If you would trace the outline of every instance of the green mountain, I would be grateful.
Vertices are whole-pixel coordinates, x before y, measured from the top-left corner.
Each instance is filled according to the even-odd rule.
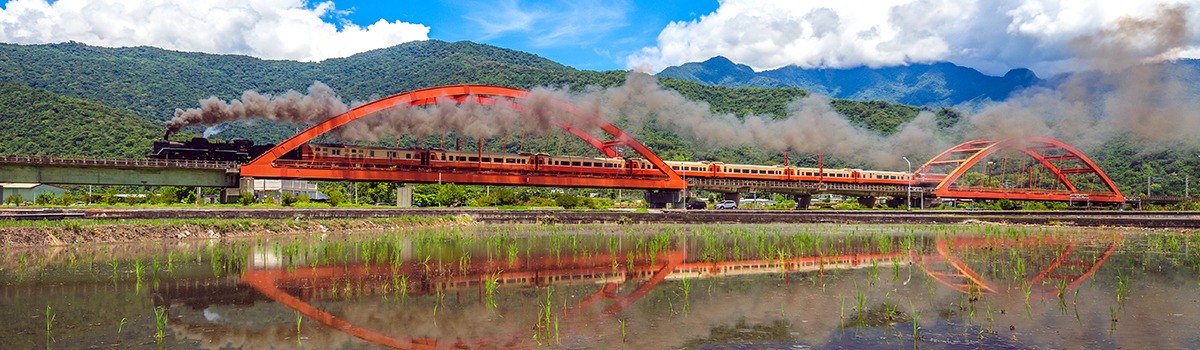
[[[526,88],[538,86],[568,86],[577,90],[590,85],[606,87],[623,84],[626,73],[621,71],[596,72],[576,70],[532,54],[469,42],[420,41],[366,52],[344,58],[315,62],[274,61],[242,56],[178,52],[149,47],[105,48],[73,43],[41,45],[0,44],[0,81],[17,81],[63,95],[90,100],[131,112],[147,120],[164,121],[170,118],[176,108],[195,108],[199,100],[214,96],[224,100],[238,98],[247,90],[271,93],[293,90],[302,91],[316,80],[335,88],[345,100],[367,101],[392,94],[426,87],[456,84],[490,84]],[[681,80],[664,79],[662,84],[690,98],[709,102],[715,111],[740,114],[784,114],[786,103],[807,93],[800,89],[774,89],[711,87]],[[259,142],[276,142],[297,132],[296,126],[258,122],[250,125],[236,123],[219,136],[226,138],[247,138]],[[904,109],[905,121],[917,115],[910,106],[884,104],[879,107]],[[876,111],[855,108],[846,112],[865,120]]]
[[[767,71],[755,72],[748,66],[735,63],[718,55],[706,61],[689,63],[664,69],[658,76],[694,81],[704,84],[737,87],[797,87],[831,97],[858,100],[879,100],[912,105],[938,107],[981,102],[989,100],[997,101],[1006,99],[1012,92],[1036,85],[1042,82],[1033,72],[1026,69],[1013,69],[1002,77],[988,76],[974,69],[955,65],[951,63],[918,64],[878,68],[860,67],[845,69],[806,69],[794,66],[789,66]]]
[[[0,83],[0,149],[5,154],[28,155],[82,156],[140,158],[147,153],[154,138],[161,133],[161,127],[156,123],[139,118],[131,113],[81,99],[62,96],[40,89],[32,88],[20,83]]]

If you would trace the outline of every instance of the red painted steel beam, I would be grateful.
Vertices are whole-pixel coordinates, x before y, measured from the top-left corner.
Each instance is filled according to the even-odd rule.
[[[443,181],[452,182],[443,174],[395,171],[294,168],[275,164],[280,157],[319,136],[355,120],[394,107],[410,107],[436,103],[441,99],[451,99],[460,103],[470,101],[495,105],[497,98],[522,99],[528,95],[528,91],[504,87],[481,85],[455,85],[417,90],[390,96],[362,105],[317,124],[282,142],[247,164],[241,166],[241,176],[267,178],[295,178],[345,180],[436,182],[439,175]],[[473,174],[457,174],[449,177],[469,183],[578,187],[597,187],[663,189],[683,189],[687,187],[686,181],[641,143],[614,125],[594,115],[582,115],[597,124],[599,128],[613,137],[614,141],[602,142],[591,135],[570,125],[560,125],[568,132],[578,137],[611,157],[616,155],[611,147],[618,144],[628,146],[656,167],[663,175],[661,179],[602,179],[586,177],[524,176]],[[561,101],[558,106],[563,112],[581,115],[579,111],[565,101]],[[521,109],[518,104],[512,108]]]

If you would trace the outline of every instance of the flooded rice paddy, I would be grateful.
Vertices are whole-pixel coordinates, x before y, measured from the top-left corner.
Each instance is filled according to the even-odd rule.
[[[346,235],[323,233],[292,237],[118,245],[75,246],[5,251],[0,270],[0,340],[4,348],[203,348],[414,349],[459,348],[669,349],[948,348],[1020,349],[1025,348],[1200,348],[1200,236],[1165,232],[974,225],[913,226],[783,225],[656,226],[597,225],[593,226],[471,226]]]

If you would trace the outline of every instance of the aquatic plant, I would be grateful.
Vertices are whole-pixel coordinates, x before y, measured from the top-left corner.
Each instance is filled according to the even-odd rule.
[[[485,306],[489,309],[495,309],[497,305],[494,298],[495,290],[498,284],[499,278],[502,272],[498,271],[491,276],[485,279]]]
[[[156,340],[160,343],[162,342],[165,336],[165,330],[167,326],[168,320],[169,315],[167,309],[163,306],[158,306],[154,308],[154,312],[156,331],[155,336]]]
[[[303,318],[302,314],[299,311],[295,311],[295,318],[296,334],[297,344],[299,345],[302,339],[301,336],[301,330]]]
[[[53,333],[53,329],[54,323],[56,319],[56,314],[52,313],[52,309],[50,305],[47,305],[45,309],[45,323],[46,337],[47,347],[54,342]]]
[[[912,321],[912,335],[914,343],[921,341],[923,337],[919,334],[920,330],[921,314],[910,302],[910,309],[912,310],[910,313]]]

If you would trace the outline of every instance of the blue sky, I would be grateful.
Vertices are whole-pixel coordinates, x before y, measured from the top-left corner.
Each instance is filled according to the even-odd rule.
[[[428,25],[430,39],[449,41],[468,40],[533,53],[579,69],[598,70],[626,69],[627,57],[643,47],[654,46],[657,35],[669,23],[675,21],[692,21],[715,10],[718,5],[717,1],[664,0],[656,1],[538,1],[528,2],[506,1],[435,1],[397,6],[394,1],[340,0],[336,3],[339,9],[351,10],[343,18],[359,25],[367,25],[382,19]]]
[[[668,66],[701,61],[720,55],[759,71],[783,67],[824,68],[881,67],[947,61],[999,76],[1014,68],[1029,68],[1042,76],[1076,70],[1111,52],[1147,59],[1200,58],[1200,7],[1192,0],[732,0],[710,1],[660,0],[500,0],[488,1],[256,0],[167,1],[159,0],[6,0],[0,8],[0,43],[38,44],[74,41],[105,47],[150,46],[183,51],[247,55],[267,59],[318,61],[418,40],[473,41],[537,54],[572,67],[591,70],[636,69],[655,73]],[[1118,23],[1144,23],[1139,34],[1122,36]],[[1090,48],[1079,49],[1079,38],[1091,38]]]

